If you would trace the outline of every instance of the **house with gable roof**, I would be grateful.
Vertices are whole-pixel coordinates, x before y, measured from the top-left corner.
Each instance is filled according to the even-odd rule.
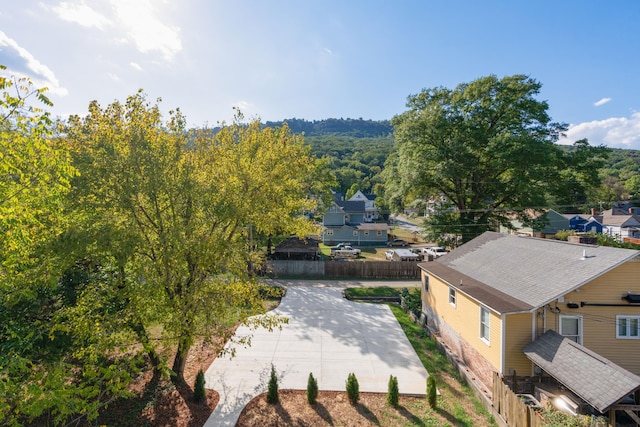
[[[364,202],[364,222],[372,222],[379,219],[379,214],[377,209],[375,205],[375,200],[377,196],[372,194],[364,194],[362,191],[358,190],[352,197],[347,200],[352,201],[360,201]]]
[[[611,209],[604,211],[599,218],[603,228],[602,233],[616,238],[623,242],[625,238],[640,239],[640,208],[624,206],[615,206]]]
[[[380,223],[366,222],[365,219],[367,214],[365,202],[361,200],[353,201],[352,200],[346,201],[335,200],[323,216],[323,226],[321,238],[324,244],[333,245],[340,242],[349,242],[355,245],[382,245],[386,243],[388,239],[388,232],[391,228],[385,223]]]
[[[603,226],[599,221],[594,209],[593,208],[591,215],[579,214],[564,214],[564,217],[568,219],[569,223],[569,229],[581,233],[602,233]]]
[[[543,237],[554,236],[558,231],[570,229],[570,223],[568,218],[552,209],[543,212],[530,210],[525,213],[533,223],[533,225],[525,225],[521,219],[515,218],[511,220],[510,228],[500,225],[500,232],[505,233],[524,235],[535,237]]]
[[[640,397],[640,258],[640,251],[487,232],[434,261],[420,264],[422,283],[422,310],[427,326],[474,375],[491,390],[495,371],[505,377],[515,373],[526,376],[540,374],[553,379],[574,397],[602,414],[614,408],[630,394]]]

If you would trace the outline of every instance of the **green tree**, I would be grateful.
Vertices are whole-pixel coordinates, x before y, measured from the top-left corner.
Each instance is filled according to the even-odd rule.
[[[51,106],[44,89],[34,89],[29,80],[0,75],[0,253],[0,392],[0,425],[10,425],[51,423],[62,424],[85,417],[92,419],[110,398],[127,395],[126,386],[136,368],[135,358],[106,356],[89,350],[104,331],[99,324],[87,324],[85,319],[69,318],[67,309],[77,303],[77,290],[87,282],[98,280],[97,269],[83,268],[65,269],[62,255],[51,245],[69,224],[69,218],[64,213],[66,196],[70,189],[70,181],[76,174],[69,155],[56,137],[49,115],[37,105]],[[88,334],[74,335],[74,330],[94,331],[93,339],[86,340]]]
[[[307,402],[312,405],[316,403],[318,394],[318,384],[315,378],[312,373],[310,373],[308,379],[307,387],[306,392]]]
[[[194,393],[193,398],[196,403],[201,403],[206,400],[205,379],[203,371],[199,370],[196,377],[194,385]]]
[[[349,400],[350,404],[357,405],[359,401],[359,384],[357,379],[354,373],[350,373],[346,382],[346,393]]]
[[[390,375],[389,381],[388,383],[387,402],[390,406],[394,407],[398,407],[399,397],[398,380],[396,376]]]
[[[308,153],[301,137],[296,137],[286,128],[261,128],[258,121],[243,124],[241,114],[235,122],[214,133],[206,131],[185,132],[185,119],[178,110],[171,113],[169,120],[163,121],[158,105],[151,104],[141,91],[123,103],[116,102],[103,109],[93,101],[85,118],[71,117],[64,133],[80,175],[74,182],[74,211],[82,237],[73,240],[84,242],[75,257],[96,257],[114,267],[113,294],[119,295],[120,310],[140,342],[155,355],[160,353],[148,336],[148,327],[162,324],[163,340],[155,342],[178,345],[171,371],[182,381],[188,352],[195,339],[225,333],[233,322],[245,320],[259,305],[258,288],[247,279],[247,265],[258,260],[256,254],[248,250],[251,230],[268,235],[279,231],[307,235],[315,230],[302,213],[314,209],[316,202],[309,196],[320,184],[308,181],[318,164]],[[273,327],[274,317],[265,317],[266,326]]]
[[[430,374],[427,379],[427,397],[428,403],[431,408],[435,410],[437,407],[437,390],[435,378]]]
[[[351,185],[349,189],[346,193],[345,196],[345,200],[348,200],[360,190],[359,184],[355,183]]]
[[[276,404],[279,402],[278,381],[277,375],[274,367],[272,364],[270,374],[270,379],[268,385],[268,390],[266,396],[266,400],[268,404]]]
[[[427,238],[441,241],[445,235],[451,237],[451,243],[465,242],[485,231],[495,229],[501,224],[508,225],[509,216],[515,213],[524,218],[524,208],[547,206],[549,192],[566,196],[568,190],[562,179],[568,175],[575,194],[582,194],[582,188],[597,181],[596,161],[577,167],[575,160],[595,154],[584,140],[577,147],[578,155],[566,156],[554,143],[567,125],[552,122],[547,112],[548,104],[535,98],[541,87],[540,83],[524,75],[514,75],[499,79],[495,76],[484,77],[469,83],[460,84],[453,90],[441,87],[427,89],[408,98],[407,111],[393,118],[398,156],[391,160],[392,174],[387,175],[388,188],[405,198],[405,203],[413,199],[445,196],[448,204],[426,221]],[[575,181],[574,176],[584,177],[590,173],[593,179]],[[594,158],[602,153],[597,151]]]
[[[634,175],[627,179],[624,185],[625,190],[629,193],[630,197],[635,200],[640,199],[640,175]]]

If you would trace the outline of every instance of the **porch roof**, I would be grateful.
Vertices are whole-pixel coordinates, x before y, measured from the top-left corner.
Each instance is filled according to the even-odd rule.
[[[603,413],[630,394],[640,389],[640,377],[628,371],[596,353],[553,331],[548,331],[524,348],[523,352],[533,362],[594,408]]]

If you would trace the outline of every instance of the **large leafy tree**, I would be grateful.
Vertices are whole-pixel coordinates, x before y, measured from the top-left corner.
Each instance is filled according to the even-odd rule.
[[[57,424],[64,424],[73,416],[94,414],[110,397],[126,394],[124,384],[130,374],[129,359],[122,362],[112,359],[107,363],[90,350],[101,339],[93,324],[82,327],[81,320],[62,313],[72,304],[61,289],[62,265],[61,258],[51,245],[68,225],[68,219],[63,213],[65,199],[75,172],[68,154],[58,142],[48,113],[41,108],[51,105],[45,94],[47,89],[35,89],[27,78],[0,75],[0,373],[0,425],[19,425],[24,422],[39,424],[46,418]],[[85,334],[72,334],[72,328]]]
[[[158,359],[159,347],[165,343],[176,347],[172,370],[178,379],[182,378],[188,353],[196,338],[220,333],[232,322],[245,320],[259,302],[256,290],[248,278],[247,266],[257,261],[248,249],[251,232],[270,234],[281,231],[306,235],[313,230],[311,224],[301,213],[313,209],[315,203],[309,196],[318,183],[308,179],[317,175],[316,166],[301,138],[293,135],[287,127],[262,129],[258,121],[244,123],[240,114],[235,122],[215,132],[207,131],[186,132],[184,118],[177,110],[164,122],[157,103],[152,105],[141,92],[128,98],[125,104],[115,102],[104,109],[94,102],[85,118],[72,117],[66,130],[66,140],[81,176],[75,180],[71,197],[74,202],[73,214],[81,234],[69,240],[82,243],[75,253],[75,258],[88,258],[94,263],[107,263],[116,274],[111,284],[121,315],[131,330],[150,351],[152,359]],[[151,326],[161,326],[161,339],[151,339],[149,332]]]
[[[536,99],[541,87],[540,83],[524,75],[514,75],[499,79],[493,75],[458,85],[454,90],[442,87],[427,89],[416,95],[409,96],[407,103],[408,110],[393,118],[398,156],[390,157],[387,174],[388,198],[403,197],[405,204],[416,198],[440,200],[443,195],[446,201],[425,223],[427,238],[451,244],[465,242],[487,230],[495,229],[500,224],[508,225],[509,216],[516,215],[525,218],[525,209],[546,207],[551,193],[562,197],[563,202],[567,202],[571,194],[582,196],[584,187],[593,184],[598,175],[596,161],[580,162],[579,159],[591,159],[604,154],[602,148],[592,149],[585,140],[579,143],[575,152],[566,154],[554,144],[566,125],[552,122],[547,112],[548,103]]]

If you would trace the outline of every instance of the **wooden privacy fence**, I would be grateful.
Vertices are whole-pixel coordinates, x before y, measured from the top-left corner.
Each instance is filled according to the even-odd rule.
[[[416,262],[365,261],[295,261],[291,260],[281,261],[273,260],[267,262],[268,273],[277,276],[292,276],[338,278],[381,279],[420,279],[420,270]]]
[[[541,418],[532,407],[528,405],[504,383],[500,374],[494,371],[493,382],[493,405],[495,409],[510,427],[544,427],[543,419]]]

